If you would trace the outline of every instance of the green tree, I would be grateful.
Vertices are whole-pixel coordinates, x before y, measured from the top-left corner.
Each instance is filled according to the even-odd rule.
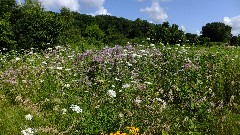
[[[170,33],[171,35],[169,28],[170,30],[170,27],[169,22],[163,22],[163,24],[160,24],[156,26],[154,34],[155,36],[155,38],[153,38],[155,41],[155,43],[160,43],[160,42],[164,44],[165,45],[167,45],[169,43],[170,39]]]
[[[0,49],[3,50],[10,50],[15,48],[16,43],[13,38],[14,36],[14,34],[12,30],[12,25],[10,21],[12,11],[16,8],[16,1],[14,0],[1,0],[0,3]]]
[[[199,38],[197,34],[186,33],[185,36],[186,40],[186,44],[187,43],[191,45],[195,44],[195,45],[199,43]]]
[[[116,28],[113,27],[109,27],[107,31],[104,39],[104,43],[108,45],[109,46],[113,46],[117,44],[120,45],[126,45],[129,40],[122,34],[117,31]]]
[[[169,41],[168,42],[173,45],[175,44],[179,44],[183,42],[184,38],[184,32],[181,30],[180,30],[178,25],[174,24],[172,24],[172,25],[169,29],[170,33],[169,34],[170,38],[169,36]]]
[[[214,22],[212,23],[208,23],[204,26],[202,28],[202,35],[203,37],[207,37],[211,39],[209,40],[212,42],[228,42],[231,36],[231,29],[233,29],[229,26],[224,24],[225,23],[218,22]]]
[[[16,42],[13,40],[14,36],[14,33],[13,33],[11,24],[9,20],[10,16],[10,13],[6,13],[1,17],[0,18],[0,49],[2,50],[6,50],[4,51],[15,49]]]
[[[81,39],[81,30],[78,26],[74,24],[75,20],[73,15],[73,11],[72,13],[68,8],[64,7],[62,7],[62,9],[60,11],[60,15],[64,24],[63,27],[63,32],[61,33],[60,40],[62,42],[64,42],[72,44],[78,44],[78,43]]]
[[[234,37],[231,37],[230,41],[230,45],[235,46],[237,46],[239,44],[238,41],[238,37],[236,36],[232,36]]]
[[[99,27],[97,24],[94,24],[87,26],[86,31],[85,29],[84,35],[87,39],[90,44],[93,44],[98,46],[96,47],[101,47],[101,45],[102,45],[105,34]]]
[[[238,45],[239,47],[240,45],[240,34],[239,34],[237,39]]]
[[[14,11],[12,17],[13,31],[15,35],[15,41],[16,39],[18,45],[17,46],[18,49],[27,49],[32,48],[45,49],[49,47],[53,47],[53,46],[58,44],[59,42],[59,36],[62,32],[64,23],[63,22],[58,14],[52,12],[48,12],[44,11],[44,10],[39,2],[34,0],[26,0],[26,2]]]
[[[200,35],[199,40],[200,45],[207,46],[211,45],[209,44],[210,40],[210,38],[201,36]]]
[[[0,16],[2,16],[6,13],[9,12],[10,13],[15,9],[16,5],[16,1],[14,0],[0,0]]]

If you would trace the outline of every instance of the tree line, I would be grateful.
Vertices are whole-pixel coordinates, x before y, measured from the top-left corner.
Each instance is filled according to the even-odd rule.
[[[170,25],[168,21],[161,24],[157,24],[149,23],[148,21],[139,19],[134,20],[129,20],[124,18],[107,15],[101,15],[93,16],[71,11],[67,8],[63,7],[59,12],[46,11],[38,0],[25,0],[25,2],[21,4],[17,4],[15,0],[0,0],[0,49],[3,51],[37,48],[41,50],[58,45],[72,44],[77,46],[86,45],[92,45],[96,47],[100,47],[106,45],[110,46],[118,44],[121,45],[126,45],[127,42],[138,43],[144,41],[159,44],[161,43],[165,45],[185,44],[192,45],[209,45],[209,42],[221,42],[228,43],[232,45],[240,45],[240,35],[236,36],[231,36],[231,27],[224,24],[225,23],[217,22],[209,23],[202,27],[201,37],[196,34],[186,33],[180,29],[178,25],[174,24]]]

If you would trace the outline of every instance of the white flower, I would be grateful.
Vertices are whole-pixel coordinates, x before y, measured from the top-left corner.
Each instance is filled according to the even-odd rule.
[[[22,80],[23,83],[27,83],[27,81],[26,80]]]
[[[62,70],[64,68],[62,67],[57,67],[58,70]]]
[[[121,87],[124,88],[129,88],[130,86],[130,84],[125,84]]]
[[[71,109],[77,113],[82,113],[82,110],[79,106],[75,105],[71,105],[70,109]]]
[[[32,128],[28,128],[26,129],[21,131],[21,133],[23,133],[25,135],[33,135],[34,133],[33,129]]]
[[[64,87],[69,88],[70,86],[70,84],[64,84]]]
[[[124,114],[120,112],[119,115],[120,118],[123,118],[124,116]]]
[[[138,58],[142,57],[142,56],[135,53],[131,55],[133,56],[131,57],[138,57]]]
[[[72,70],[68,68],[66,69],[65,70],[65,71],[69,71]]]
[[[162,103],[162,108],[166,108],[167,103],[162,99],[160,98],[155,98],[156,100]]]
[[[68,109],[64,108],[62,110],[63,113],[61,114],[66,114],[67,110]]]
[[[135,103],[139,104],[143,101],[139,99],[135,99],[134,103],[135,101]]]
[[[48,62],[44,61],[41,63],[47,65],[47,63]]]
[[[32,120],[33,116],[31,114],[27,114],[26,116],[25,114],[25,119],[28,120]]]
[[[115,85],[110,86],[113,88],[115,88]]]
[[[99,105],[95,106],[95,108],[97,109],[101,106]]]
[[[131,81],[131,82],[136,84],[138,82],[134,81]]]
[[[160,98],[154,98],[158,101],[164,103],[165,101]]]
[[[180,44],[175,44],[176,46],[180,46]]]
[[[145,53],[147,51],[143,50],[138,50],[142,53]]]
[[[132,64],[128,62],[126,62],[128,66],[132,66]]]
[[[61,47],[63,46],[57,46],[54,48],[59,49],[63,48]]]
[[[122,81],[120,79],[116,78],[114,79],[117,81]]]
[[[113,90],[108,90],[107,95],[111,97],[112,98],[116,97],[116,92]]]
[[[153,83],[149,82],[143,82],[146,84],[151,85]]]
[[[16,61],[20,60],[20,58],[18,57],[16,57]]]
[[[155,44],[150,44],[151,47],[155,47]]]

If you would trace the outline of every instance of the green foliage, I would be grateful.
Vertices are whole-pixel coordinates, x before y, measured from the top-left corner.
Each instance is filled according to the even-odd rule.
[[[234,46],[238,46],[239,45],[238,38],[237,36],[232,36],[234,37],[231,37],[230,41],[230,45]]]
[[[64,24],[62,20],[58,15],[58,14],[51,12],[45,12],[43,8],[41,6],[37,1],[27,1],[24,4],[15,10],[12,16],[13,31],[15,35],[15,40],[16,40],[18,44],[17,48],[20,49],[28,49],[32,48],[45,49],[49,47],[51,47],[58,44],[58,38],[61,32],[62,32],[63,26]]]
[[[93,25],[86,26],[88,27],[85,29],[84,35],[87,39],[87,41],[89,44],[93,44],[97,46],[96,47],[100,48],[103,44],[103,42],[105,34],[99,27],[97,24],[93,24]]]
[[[170,30],[169,28],[170,34],[169,43],[172,44],[178,44],[183,42],[184,38],[184,36],[185,36],[183,31],[181,29],[180,31],[178,25],[174,24],[170,27]]]
[[[14,0],[1,0],[0,3],[0,17],[1,17],[6,13],[11,13],[14,9],[16,6],[16,1]]]
[[[171,26],[170,27],[169,22],[164,22],[163,24],[159,24],[154,26],[153,28],[149,30],[148,34],[148,38],[150,38],[151,42],[154,43],[163,43],[165,45],[172,44],[170,45],[181,44],[185,41],[184,40],[185,36],[183,31],[179,29],[178,25],[174,24]]]
[[[87,26],[87,27],[84,33],[85,37],[89,37],[93,38],[97,40],[101,40],[102,41],[104,37],[105,34],[104,33],[99,27],[98,25],[94,24],[92,25]]]
[[[15,49],[16,42],[13,40],[14,34],[12,30],[12,28],[11,24],[9,20],[10,16],[10,13],[6,13],[1,17],[0,18],[0,50],[4,50],[8,49],[10,50]]]
[[[202,28],[202,35],[203,37],[207,37],[211,39],[209,40],[212,42],[228,42],[231,36],[231,29],[233,29],[229,26],[224,24],[225,23],[218,22],[214,22],[212,23],[208,23],[204,26]]]
[[[186,43],[191,45],[195,45],[199,44],[199,38],[197,34],[186,33],[185,35],[186,39]]]
[[[113,46],[117,44],[124,45],[128,42],[139,42],[147,40],[150,43],[163,43],[164,45],[187,44],[197,44],[208,45],[208,38],[212,41],[228,42],[230,35],[231,27],[225,25],[221,23],[209,23],[203,27],[203,36],[199,37],[196,35],[188,33],[186,34],[181,30],[180,30],[178,25],[174,24],[170,25],[168,21],[161,24],[152,24],[145,20],[137,19],[133,21],[123,18],[107,15],[102,15],[92,16],[70,11],[67,7],[63,7],[59,13],[45,11],[38,0],[27,0],[20,5],[16,6],[16,2],[13,0],[3,0],[0,2],[1,30],[1,49],[6,47],[10,50],[17,50],[35,48],[41,50],[58,45],[70,44],[72,46],[77,46],[74,48],[81,48],[82,52],[86,48],[91,48],[90,46],[97,46],[99,48],[105,45]],[[237,41],[234,36],[232,43]],[[87,44],[89,47],[86,47]]]
[[[31,51],[24,54],[8,54],[4,55],[0,54],[0,109],[0,134],[21,134],[21,131],[31,127],[35,134],[93,134],[110,133],[118,131],[127,131],[124,127],[131,126],[135,126],[140,129],[139,133],[148,134],[239,134],[240,106],[239,90],[240,86],[239,70],[240,62],[239,58],[240,50],[238,47],[231,48],[222,46],[205,47],[185,46],[164,46],[142,43],[142,45],[130,46],[116,46],[112,48],[82,52],[78,50],[73,50],[69,47],[56,47],[41,53]],[[24,118],[29,114],[34,117],[30,120]],[[116,95],[109,93],[110,90],[115,92]]]
[[[210,46],[209,41],[210,43],[210,38],[201,36],[200,35],[199,40],[200,45],[206,46]]]
[[[240,45],[240,34],[239,34],[237,39],[238,45],[239,47]]]

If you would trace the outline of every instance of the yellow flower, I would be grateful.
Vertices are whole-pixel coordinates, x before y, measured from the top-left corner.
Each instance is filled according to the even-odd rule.
[[[130,133],[134,135],[138,135],[139,134],[138,131],[139,133],[139,128],[135,127],[127,127],[128,130],[129,128]]]
[[[121,134],[120,131],[115,132],[117,133],[110,133],[110,135],[127,135],[124,133]]]
[[[127,128],[130,132],[130,135],[141,135],[142,134],[138,133],[139,132],[139,128],[135,127],[127,127]],[[110,133],[109,135],[129,135],[129,134],[125,133],[121,133],[121,131],[117,131],[116,133]],[[108,134],[101,133],[101,135],[108,135]]]

